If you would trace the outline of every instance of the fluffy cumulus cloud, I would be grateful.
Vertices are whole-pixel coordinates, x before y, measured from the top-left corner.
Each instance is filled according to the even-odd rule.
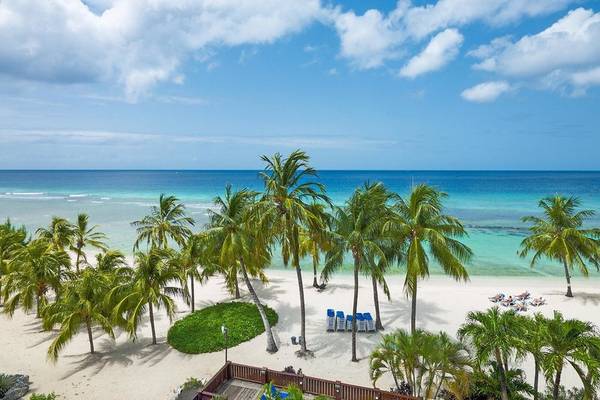
[[[600,84],[600,18],[600,14],[583,8],[578,8],[569,12],[563,17],[546,29],[534,35],[527,35],[515,41],[504,38],[497,39],[488,45],[482,46],[469,54],[480,59],[475,68],[513,78],[532,81],[544,87],[557,88],[571,87],[573,94],[581,94],[588,86]]]
[[[483,1],[463,0],[440,0],[435,3],[417,6],[408,0],[400,0],[394,9],[387,14],[383,14],[379,10],[371,9],[360,15],[351,10],[342,12],[338,9],[330,14],[341,41],[341,55],[359,68],[364,69],[379,67],[389,60],[395,59],[408,53],[411,47],[448,28],[458,28],[478,21],[493,26],[498,26],[513,23],[524,18],[545,15],[564,8],[574,0],[487,0]]]
[[[472,87],[463,91],[461,95],[464,99],[469,101],[482,103],[489,102],[496,100],[500,95],[512,89],[509,83],[505,81],[492,81],[479,84]]]
[[[463,41],[463,36],[455,29],[448,28],[434,36],[422,52],[410,59],[408,63],[400,70],[400,75],[406,77],[413,78],[422,74],[440,69],[457,56],[460,47]]]
[[[139,0],[121,1],[95,0],[85,3],[80,0],[39,1],[35,0],[0,1],[0,73],[23,79],[65,83],[97,81],[115,81],[122,84],[128,97],[134,99],[158,82],[183,80],[178,69],[186,59],[213,47],[269,43],[291,33],[297,32],[315,20],[321,18],[324,11],[319,0],[219,0]]]

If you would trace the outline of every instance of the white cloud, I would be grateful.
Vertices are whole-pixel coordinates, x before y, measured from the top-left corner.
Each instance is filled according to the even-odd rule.
[[[0,73],[22,79],[66,83],[98,81],[117,82],[122,85],[128,98],[134,100],[158,82],[182,81],[178,69],[186,59],[212,47],[270,43],[284,36],[301,30],[324,13],[319,0],[306,0],[301,2],[294,0],[139,0],[121,1],[97,0],[90,3],[91,9],[80,0],[45,1],[44,0],[0,1]]]
[[[542,87],[562,90],[569,85],[573,94],[581,94],[589,86],[600,84],[597,78],[600,64],[600,13],[595,13],[591,10],[579,8],[573,10],[546,29],[534,35],[527,35],[514,42],[505,39],[493,41],[490,45],[482,46],[469,54],[481,60],[474,68],[515,78],[528,80],[535,82]]]
[[[462,44],[464,37],[455,29],[448,28],[434,36],[422,52],[410,59],[408,63],[400,70],[400,75],[404,77],[413,78],[428,72],[438,70],[454,59],[458,55],[459,49]]]
[[[490,102],[495,100],[502,94],[512,89],[508,82],[504,81],[491,81],[479,84],[472,87],[463,91],[461,95],[464,99],[469,101],[482,103],[486,102]]]
[[[523,18],[544,15],[562,9],[576,0],[486,0],[482,1],[466,0],[440,0],[433,4],[414,6],[410,0],[399,0],[395,8],[386,15],[375,9],[369,9],[363,15],[358,15],[353,11],[342,12],[338,10],[330,14],[341,41],[341,56],[347,59],[358,68],[363,69],[381,67],[386,61],[398,58],[406,52],[406,47],[414,43],[419,43],[433,34],[448,28],[456,28],[476,22],[481,22],[495,26],[512,23]]]

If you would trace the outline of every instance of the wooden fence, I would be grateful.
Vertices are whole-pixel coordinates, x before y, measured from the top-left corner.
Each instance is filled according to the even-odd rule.
[[[323,395],[336,400],[418,400],[419,398],[381,390],[376,388],[371,388],[342,383],[338,381],[333,381],[297,374],[271,370],[266,368],[262,368],[228,362],[217,373],[205,386],[203,390],[196,396],[194,400],[209,400],[216,396],[217,389],[226,381],[234,379],[261,384],[271,383],[278,387],[284,388],[291,384],[300,387],[304,393],[315,395]]]

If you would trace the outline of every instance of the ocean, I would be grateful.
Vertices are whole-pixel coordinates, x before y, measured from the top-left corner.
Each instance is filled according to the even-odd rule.
[[[543,197],[555,194],[574,195],[581,199],[585,208],[594,209],[599,215],[590,220],[590,225],[600,226],[600,176],[600,172],[465,171],[319,171],[319,179],[325,186],[334,203],[341,205],[356,187],[367,181],[382,181],[389,189],[406,196],[413,184],[428,183],[448,193],[446,212],[460,218],[466,226],[469,234],[465,241],[474,250],[475,258],[468,267],[471,275],[504,276],[563,276],[562,268],[555,263],[544,261],[534,269],[530,268],[528,259],[521,259],[517,253],[521,241],[527,232],[521,217],[538,213],[537,202]],[[32,231],[49,223],[51,216],[58,215],[74,220],[78,212],[88,212],[91,221],[109,236],[109,245],[130,254],[136,233],[129,223],[142,217],[163,193],[175,195],[183,201],[200,229],[207,220],[207,212],[213,198],[223,192],[226,184],[259,190],[263,187],[257,171],[79,171],[16,171],[2,170],[0,174],[0,218],[10,218],[13,223],[24,225]],[[281,258],[275,256],[272,268],[281,268]],[[441,273],[434,266],[432,273]],[[594,269],[593,277],[600,276]]]

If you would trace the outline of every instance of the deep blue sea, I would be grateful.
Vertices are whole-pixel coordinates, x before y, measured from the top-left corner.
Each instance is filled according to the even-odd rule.
[[[520,259],[516,253],[526,230],[520,219],[523,215],[537,214],[537,203],[540,198],[558,193],[580,197],[584,207],[596,210],[599,214],[589,223],[600,227],[600,172],[442,171],[320,171],[319,178],[336,204],[342,204],[355,188],[367,181],[381,181],[401,195],[407,194],[412,184],[425,183],[433,185],[448,193],[447,212],[460,218],[468,228],[469,236],[465,241],[471,246],[476,256],[469,268],[471,275],[520,275],[545,276],[562,275],[562,268],[547,261],[534,269],[529,268],[529,259]],[[157,200],[160,193],[173,194],[183,200],[199,228],[206,222],[207,211],[214,196],[222,193],[226,184],[260,190],[263,186],[257,171],[0,171],[0,218],[10,217],[14,223],[21,224],[32,230],[48,223],[53,214],[73,219],[79,211],[88,213],[93,223],[109,236],[109,244],[130,254],[135,232],[129,223],[144,215]],[[274,267],[280,267],[280,258],[274,258]]]

